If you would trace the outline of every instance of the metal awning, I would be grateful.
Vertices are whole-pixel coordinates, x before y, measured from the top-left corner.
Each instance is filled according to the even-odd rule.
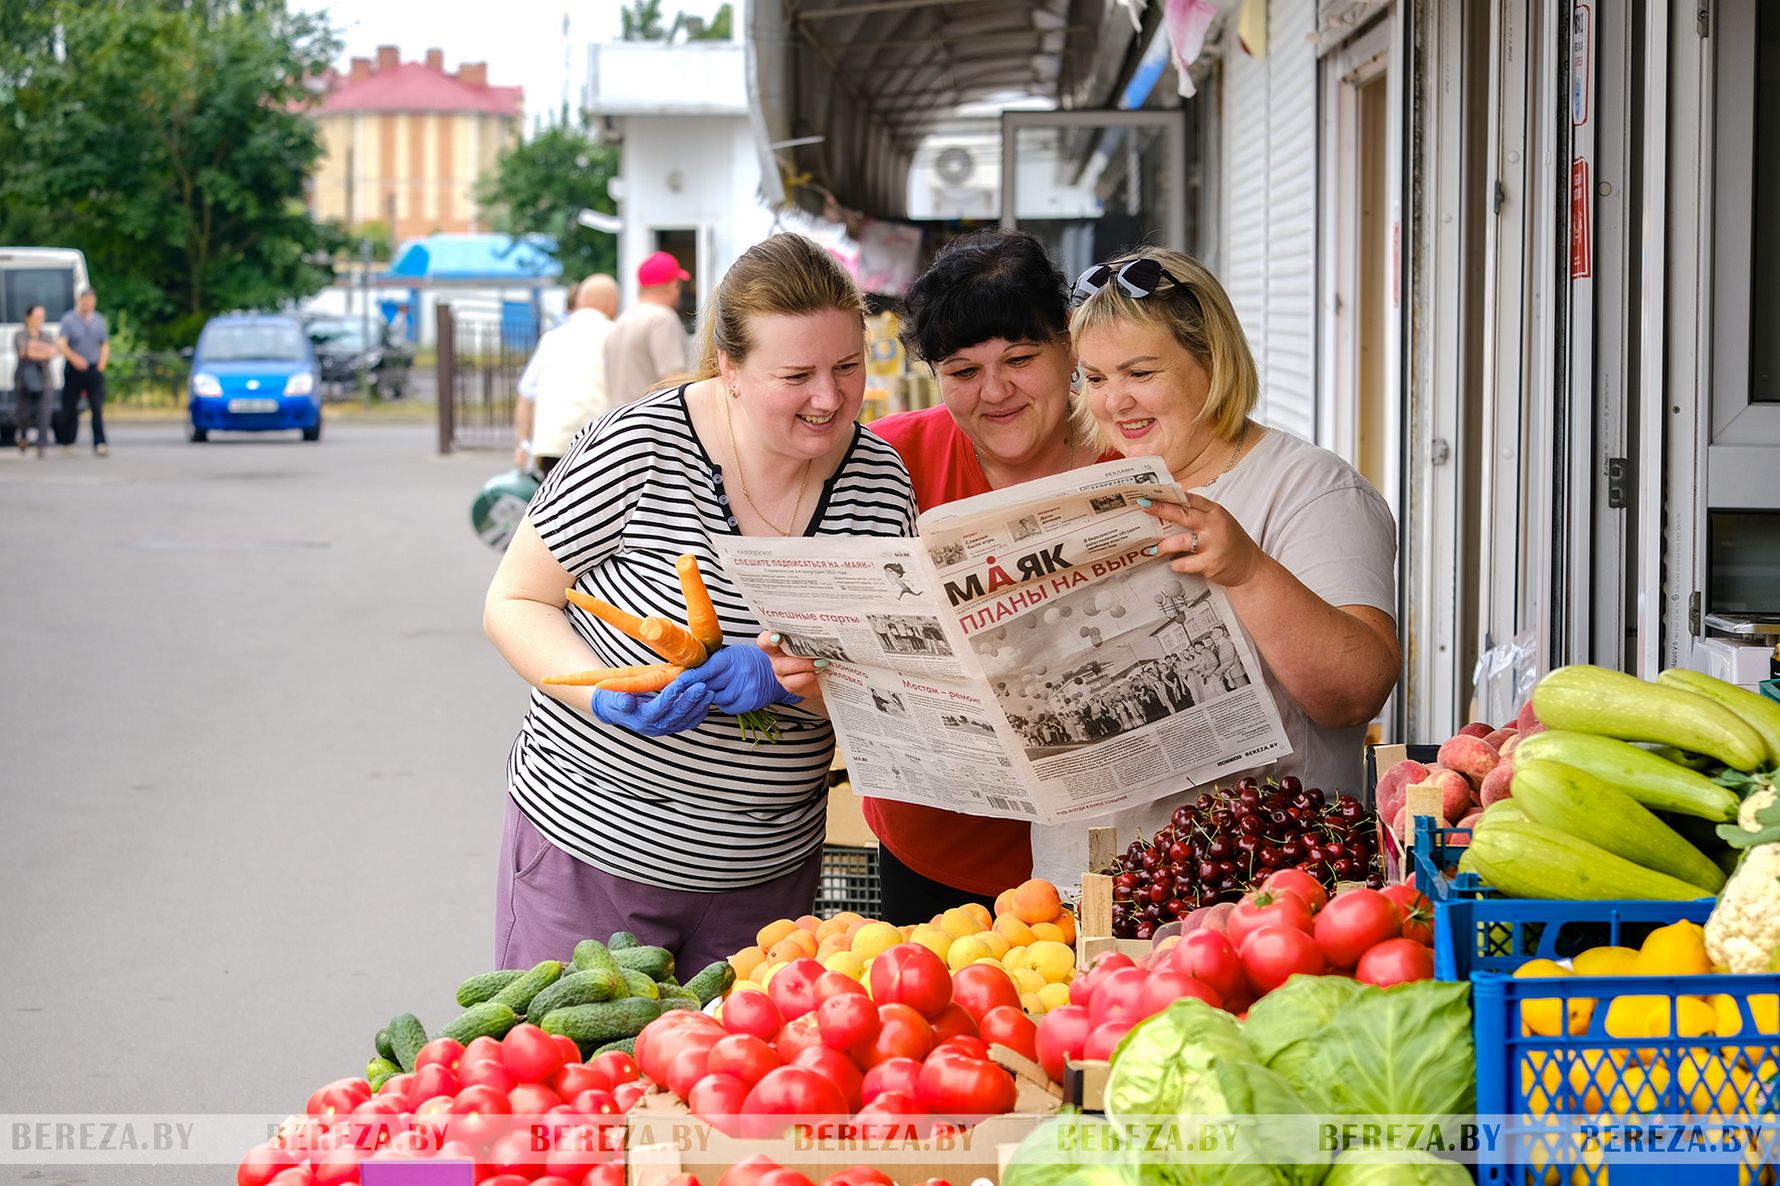
[[[1113,74],[1134,64],[1134,33],[1125,6],[1108,0],[754,0],[750,7],[751,43],[750,83],[765,142],[787,174],[851,209],[882,217],[905,216],[909,167],[921,140],[973,105],[1037,105],[1062,108],[1105,103]],[[1146,13],[1146,30],[1159,18],[1159,4]]]

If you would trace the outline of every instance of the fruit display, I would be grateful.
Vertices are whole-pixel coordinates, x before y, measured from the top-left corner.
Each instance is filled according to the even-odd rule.
[[[1329,803],[1318,788],[1305,788],[1297,777],[1287,776],[1276,783],[1247,778],[1175,810],[1169,824],[1149,840],[1134,840],[1113,866],[1113,934],[1122,939],[1150,939],[1161,926],[1216,903],[1232,903],[1277,870],[1299,867],[1328,890],[1343,882],[1383,883],[1374,818],[1359,800],[1344,795]]]
[[[1484,808],[1511,795],[1509,783],[1518,746],[1545,729],[1534,715],[1530,702],[1515,720],[1497,729],[1483,722],[1471,722],[1439,747],[1434,765],[1404,758],[1381,773],[1375,791],[1376,813],[1399,841],[1409,843],[1414,829],[1407,802],[1409,789],[1414,786],[1434,787],[1441,795],[1439,815],[1444,826],[1469,829]]]
[[[797,1170],[785,1167],[763,1154],[756,1154],[734,1165],[716,1180],[716,1186],[952,1186],[947,1179],[935,1177],[894,1179],[880,1169],[864,1166],[854,1167],[831,1174],[818,1183]],[[670,1186],[700,1186],[700,1179],[692,1175],[681,1175],[672,1180]]]
[[[1062,902],[1054,884],[1034,878],[998,896],[993,913],[974,903],[946,910],[926,924],[900,927],[845,911],[824,921],[813,916],[777,920],[760,929],[754,944],[729,958],[737,980],[732,991],[763,990],[780,971],[799,960],[813,960],[825,971],[838,972],[863,983],[875,958],[896,945],[912,942],[928,949],[955,973],[970,965],[993,965],[1003,970],[1018,989],[1016,1004],[1035,1017],[1067,1001],[1067,985],[1075,970],[1076,917]]]

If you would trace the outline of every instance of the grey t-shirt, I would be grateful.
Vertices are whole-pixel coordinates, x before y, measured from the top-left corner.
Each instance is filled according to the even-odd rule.
[[[1387,503],[1359,473],[1335,454],[1276,429],[1261,429],[1263,436],[1228,474],[1193,491],[1225,506],[1261,548],[1332,606],[1364,605],[1396,617],[1396,526]],[[1265,681],[1278,706],[1292,754],[1250,773],[1278,778],[1291,773],[1330,795],[1361,792],[1365,726],[1342,729],[1321,728],[1292,700],[1263,661]],[[1078,884],[1087,860],[1086,829],[1091,826],[1116,826],[1121,848],[1140,836],[1147,840],[1167,822],[1175,807],[1198,797],[1205,788],[1192,788],[1163,800],[1073,824],[1032,827],[1033,875],[1065,887]]]
[[[101,347],[108,339],[108,325],[103,314],[95,311],[88,320],[75,311],[69,311],[60,322],[60,333],[69,348],[79,354],[91,365],[97,361]]]
[[[50,388],[48,363],[42,360],[26,358],[26,343],[32,340],[28,330],[22,328],[15,332],[13,344],[15,363],[14,388],[21,392],[43,393]],[[35,340],[46,342],[53,341],[46,329]]]

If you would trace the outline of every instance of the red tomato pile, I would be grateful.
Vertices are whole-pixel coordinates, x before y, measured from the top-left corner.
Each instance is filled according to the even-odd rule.
[[[500,1040],[477,1037],[467,1048],[449,1037],[432,1040],[417,1053],[414,1073],[391,1076],[374,1095],[364,1079],[343,1079],[319,1089],[308,1100],[304,1116],[287,1121],[276,1139],[249,1151],[237,1169],[237,1186],[341,1186],[359,1183],[361,1161],[440,1159],[476,1162],[479,1186],[623,1186],[623,1115],[649,1087],[631,1056],[610,1052],[584,1064],[573,1042],[521,1024]]]
[[[775,972],[765,992],[744,989],[725,1000],[720,1021],[690,1010],[672,1011],[646,1027],[635,1046],[642,1073],[685,1101],[691,1110],[730,1135],[771,1138],[795,1122],[847,1134],[929,1135],[937,1125],[962,1125],[1013,1109],[1017,1090],[1011,1073],[988,1058],[989,1044],[998,1043],[1034,1058],[1038,1027],[1020,1009],[1017,990],[1003,970],[985,964],[965,966],[954,976],[930,949],[913,943],[891,947],[873,960],[868,987],[841,972],[826,971],[813,959],[798,959]],[[846,1117],[856,1118],[845,1126],[832,1123]]]
[[[1206,916],[1202,925],[1163,945],[1143,965],[1116,951],[1103,956],[1070,984],[1070,1003],[1046,1014],[1037,1025],[1037,1060],[1053,1081],[1062,1082],[1066,1059],[1108,1059],[1128,1030],[1180,998],[1191,996],[1240,1015],[1255,1001],[1296,974],[1343,974],[1380,987],[1433,977],[1432,904],[1410,884],[1379,890],[1355,887],[1330,898],[1317,880],[1301,869],[1280,870],[1227,911]]]
[[[761,1153],[745,1159],[726,1171],[718,1181],[717,1186],[817,1186],[812,1179],[798,1171],[786,1168]],[[881,1171],[870,1167],[857,1166],[833,1174],[824,1179],[820,1186],[896,1186],[895,1181]],[[683,1174],[670,1179],[665,1186],[701,1186],[695,1175]],[[930,1177],[914,1186],[950,1186],[948,1180]]]

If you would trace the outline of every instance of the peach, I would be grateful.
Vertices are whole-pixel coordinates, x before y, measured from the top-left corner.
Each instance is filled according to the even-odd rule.
[[[1487,723],[1474,721],[1466,724],[1459,731],[1459,736],[1474,736],[1480,738],[1486,737],[1495,729]]]
[[[1518,736],[1518,729],[1511,725],[1493,732],[1483,740],[1499,753],[1508,740]]]
[[[998,917],[1012,913],[1014,890],[1010,888],[1001,892],[994,901],[993,913]]]
[[[1048,922],[1054,919],[1062,908],[1060,896],[1056,887],[1047,881],[1034,878],[1015,888],[1012,900],[1013,912],[1020,920],[1029,924]]]
[[[1219,903],[1194,909],[1182,920],[1182,935],[1201,928],[1221,933],[1226,933],[1227,917],[1234,908],[1233,903]]]
[[[1508,737],[1499,750],[1502,765],[1512,768],[1512,756],[1523,736],[1517,731]]]
[[[813,935],[821,925],[822,920],[812,914],[807,914],[795,920],[796,926]]]
[[[1505,761],[1499,765],[1485,778],[1480,791],[1479,801],[1482,807],[1486,808],[1499,801],[1511,797],[1512,766]]]
[[[1030,927],[1013,914],[1009,913],[997,918],[992,929],[1004,935],[1014,947],[1029,945],[1035,937]]]
[[[1481,810],[1473,810],[1455,823],[1454,827],[1468,831],[1476,826],[1482,815]],[[1470,844],[1470,835],[1446,836],[1444,843],[1446,847],[1464,847]]]
[[[1449,822],[1460,818],[1475,801],[1475,793],[1471,784],[1464,775],[1439,765],[1430,768],[1429,775],[1422,785],[1433,785],[1442,792],[1441,818]],[[1470,739],[1480,744],[1480,739]]]
[[[978,902],[970,902],[960,908],[967,913],[977,922],[979,932],[989,929],[993,923],[993,917],[988,909]]]
[[[1393,765],[1380,777],[1377,787],[1375,800],[1376,810],[1380,817],[1387,820],[1393,818],[1403,803],[1407,787],[1425,781],[1428,776],[1428,766],[1416,761],[1406,759]]]
[[[1482,737],[1462,733],[1450,739],[1439,748],[1437,761],[1440,766],[1459,773],[1477,787],[1500,760],[1499,752]]]
[[[1541,726],[1530,698],[1520,709],[1516,719],[1516,725],[1519,732],[1525,736],[1532,730]]]

